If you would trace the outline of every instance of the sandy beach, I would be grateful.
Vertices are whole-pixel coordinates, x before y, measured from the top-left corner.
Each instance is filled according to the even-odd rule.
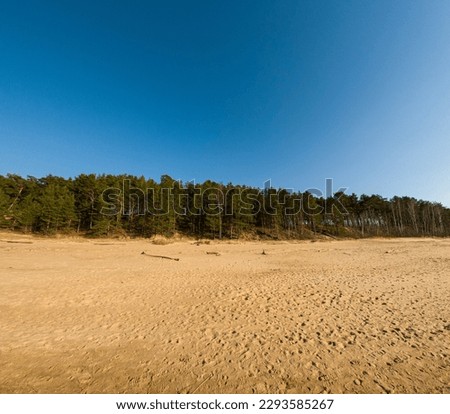
[[[342,241],[262,242],[213,242],[198,245],[188,240],[158,245],[146,240],[91,240],[80,238],[47,239],[3,232],[0,236],[0,393],[449,393],[450,387],[450,239],[375,239]],[[161,255],[180,260],[161,259],[149,255]]]

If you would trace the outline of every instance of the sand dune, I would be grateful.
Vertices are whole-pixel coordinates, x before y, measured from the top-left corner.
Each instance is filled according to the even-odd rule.
[[[0,393],[398,393],[449,393],[450,387],[450,240],[424,239],[261,243],[263,242],[194,244],[188,241],[156,246],[147,240],[129,241],[70,239],[41,239],[3,233],[0,237]],[[180,258],[176,261],[142,255],[143,250],[149,254]]]

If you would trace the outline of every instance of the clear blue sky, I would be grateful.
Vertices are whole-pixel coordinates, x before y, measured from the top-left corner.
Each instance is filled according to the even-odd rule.
[[[163,173],[184,181],[209,179],[261,187],[266,179],[271,179],[273,186],[304,190],[311,187],[323,188],[325,178],[333,178],[336,187],[344,186],[356,194],[408,195],[450,205],[450,1],[299,1],[38,1],[0,1],[0,174],[76,176],[81,173],[129,173],[158,179]]]

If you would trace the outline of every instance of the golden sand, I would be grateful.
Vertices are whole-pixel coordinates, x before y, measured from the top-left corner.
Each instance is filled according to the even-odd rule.
[[[386,393],[450,393],[450,239],[382,239],[288,243],[246,242],[195,244],[190,240],[164,245],[151,244],[148,240],[128,240],[44,239],[2,233],[0,238],[0,393]],[[180,258],[176,261],[143,255],[142,250],[149,254]]]

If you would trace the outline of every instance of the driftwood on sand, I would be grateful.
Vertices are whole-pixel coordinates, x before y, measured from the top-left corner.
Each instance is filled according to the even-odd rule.
[[[171,260],[177,261],[181,260],[179,258],[175,258],[167,256],[158,255],[154,255],[146,253],[144,251],[140,254],[143,255],[145,255],[151,257],[166,259]]]
[[[206,254],[211,255],[221,256],[220,255],[220,253],[215,251],[207,251]]]
[[[210,241],[208,240],[204,241],[196,241],[193,243],[191,244],[199,246],[201,244],[210,244]]]
[[[34,242],[30,241],[26,241],[12,240],[0,240],[1,242],[12,243],[28,244],[32,244]]]

